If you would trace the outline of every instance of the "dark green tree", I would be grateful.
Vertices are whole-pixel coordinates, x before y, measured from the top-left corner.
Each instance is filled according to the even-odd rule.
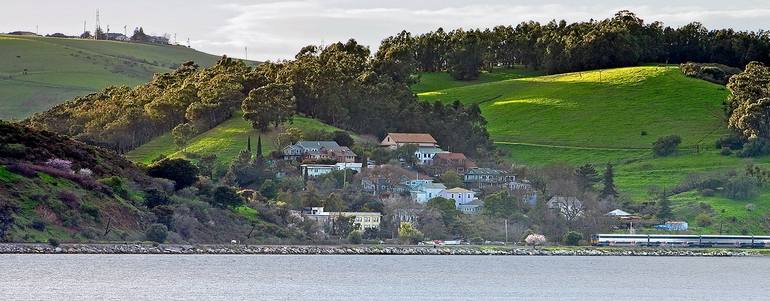
[[[594,185],[598,183],[601,179],[597,171],[592,164],[584,164],[576,169],[575,172],[578,182],[578,183],[583,190],[588,190],[592,189]]]
[[[164,243],[168,235],[168,229],[166,225],[158,223],[152,225],[146,230],[145,235],[146,239],[158,243]]]
[[[604,173],[603,180],[604,187],[603,188],[600,195],[603,198],[617,198],[619,195],[615,186],[614,181],[614,173],[612,164],[608,163]]]
[[[295,100],[290,86],[283,84],[275,83],[271,83],[267,85],[253,90],[249,93],[247,98],[243,101],[242,108],[244,113],[243,118],[251,122],[253,127],[263,131],[267,130],[269,125],[277,126],[286,121],[290,121],[296,112],[295,104]]]
[[[189,161],[184,159],[166,159],[155,163],[149,167],[148,174],[153,177],[169,179],[175,181],[175,190],[180,190],[193,184],[196,180],[199,172],[198,168]]]

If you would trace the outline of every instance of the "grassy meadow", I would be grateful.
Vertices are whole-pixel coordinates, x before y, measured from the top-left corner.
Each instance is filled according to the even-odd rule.
[[[25,36],[0,35],[0,104],[0,119],[22,119],[36,112],[43,111],[70,98],[94,92],[111,85],[136,85],[147,82],[156,73],[170,71],[183,62],[192,60],[201,65],[206,66],[215,63],[218,57],[200,52],[181,46],[168,46],[112,41],[103,41]]]
[[[201,155],[216,154],[220,166],[227,166],[247,145],[248,137],[252,138],[252,147],[256,149],[257,137],[262,136],[263,152],[266,155],[277,148],[275,139],[280,130],[274,129],[264,133],[252,128],[250,123],[242,118],[241,113],[237,113],[232,117],[218,126],[196,136],[191,141],[182,152],[174,143],[170,133],[158,137],[136,149],[126,154],[127,158],[133,161],[147,164],[160,157],[183,157],[187,152]],[[282,125],[286,127],[295,127],[304,131],[317,130],[331,132],[339,129],[314,119],[302,117],[295,117],[292,123]]]
[[[650,188],[671,189],[691,174],[727,170],[743,169],[748,163],[769,166],[770,158],[741,159],[734,155],[722,156],[714,146],[715,140],[726,132],[723,121],[722,103],[729,94],[725,87],[685,76],[675,66],[643,66],[543,76],[532,75],[512,77],[516,70],[502,70],[499,76],[489,76],[477,82],[453,83],[447,74],[422,74],[422,80],[441,79],[435,82],[415,85],[413,89],[422,100],[449,102],[478,103],[488,122],[488,130],[498,147],[507,151],[510,161],[519,164],[538,166],[559,163],[575,165],[591,163],[602,169],[607,162],[615,163],[615,181],[622,194],[637,203],[650,200]],[[693,232],[716,233],[719,221],[704,227],[697,227],[695,221],[700,202],[710,205],[722,221],[724,232],[740,233],[742,229],[762,229],[760,223],[770,206],[770,191],[764,191],[752,199],[743,201],[732,200],[718,196],[703,196],[692,191],[672,196],[674,212],[690,221]],[[657,138],[675,133],[683,138],[678,153],[668,157],[654,157],[650,147]]]

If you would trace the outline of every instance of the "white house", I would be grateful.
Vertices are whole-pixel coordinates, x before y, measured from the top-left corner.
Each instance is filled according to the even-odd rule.
[[[440,192],[439,196],[443,198],[450,199],[454,200],[456,206],[469,203],[476,200],[475,192],[463,188],[455,187],[456,188],[447,189]]]
[[[417,163],[423,165],[430,165],[433,161],[434,157],[439,153],[449,153],[437,147],[418,147],[415,153],[417,159]]]
[[[330,173],[333,171],[346,169],[355,171],[356,172],[360,172],[362,168],[362,163],[337,163],[333,165],[321,164],[304,164],[300,165],[300,171],[303,175],[307,174],[307,176],[311,177],[315,177],[326,174]]]
[[[427,203],[431,199],[440,196],[441,192],[446,189],[446,185],[439,183],[425,183],[427,184],[422,184],[415,187],[410,192],[412,199],[419,203]]]

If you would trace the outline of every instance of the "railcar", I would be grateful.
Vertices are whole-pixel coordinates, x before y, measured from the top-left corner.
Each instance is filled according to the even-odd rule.
[[[725,247],[770,248],[770,236],[727,235],[678,235],[656,234],[594,234],[591,240],[592,244],[596,246],[645,246],[652,247],[656,246],[669,247]]]

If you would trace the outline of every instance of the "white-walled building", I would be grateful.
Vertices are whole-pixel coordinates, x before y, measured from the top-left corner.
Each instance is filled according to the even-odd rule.
[[[362,163],[337,163],[333,165],[319,164],[304,164],[300,165],[300,171],[303,175],[307,174],[307,176],[311,177],[315,177],[330,173],[337,170],[341,170],[346,169],[351,170],[356,172],[360,172],[362,168]]]
[[[443,198],[450,199],[454,200],[456,206],[469,203],[476,200],[475,193],[473,191],[458,187],[448,189],[441,191],[439,196]]]

